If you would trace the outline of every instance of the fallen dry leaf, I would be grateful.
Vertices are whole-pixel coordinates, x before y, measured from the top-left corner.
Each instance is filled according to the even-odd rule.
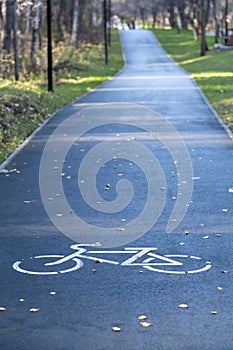
[[[40,309],[38,308],[30,308],[29,311],[30,312],[34,313],[40,311]]]
[[[115,332],[120,332],[121,330],[121,328],[119,327],[112,327],[112,331]]]
[[[213,315],[216,315],[218,312],[214,310],[215,311],[211,311],[212,316]]]
[[[146,315],[142,315],[137,318],[142,321],[143,321],[147,319],[147,316]]]
[[[140,322],[141,326],[146,327],[152,326],[151,325],[151,323],[147,322]]]
[[[125,228],[121,227],[120,227],[115,230],[119,231],[125,231]]]

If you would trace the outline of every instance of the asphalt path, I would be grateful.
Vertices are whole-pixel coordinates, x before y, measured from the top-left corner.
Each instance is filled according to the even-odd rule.
[[[1,221],[0,346],[1,350],[22,349],[55,350],[176,349],[233,349],[233,265],[232,258],[233,238],[232,204],[233,198],[233,147],[231,135],[221,122],[189,75],[177,66],[162,49],[150,31],[121,31],[122,44],[126,65],[117,76],[56,113],[36,134],[20,152],[1,168],[0,176],[1,196]],[[43,262],[54,261],[76,252],[71,258],[61,264],[44,266]],[[122,179],[123,195],[117,203],[116,184]],[[78,243],[96,245],[82,250]],[[97,171],[96,184],[93,183],[92,170]],[[83,172],[78,177],[78,170],[84,163]],[[134,195],[131,192],[129,181],[134,185]],[[87,130],[79,139],[80,130]],[[144,206],[149,211],[142,215]],[[88,152],[92,158],[86,160]],[[99,146],[104,141],[104,148]]]

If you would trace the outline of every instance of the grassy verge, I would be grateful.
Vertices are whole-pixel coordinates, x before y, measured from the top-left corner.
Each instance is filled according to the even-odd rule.
[[[186,31],[182,30],[179,35],[176,30],[171,30],[155,29],[154,32],[158,40],[169,55],[184,69],[191,74],[208,99],[211,104],[215,109],[226,124],[233,130],[233,72],[232,68],[233,54],[233,50],[219,51],[214,49],[214,37],[207,37],[209,48],[209,50],[205,56],[200,57],[200,42],[194,42],[192,31]]]
[[[103,45],[83,45],[77,49],[70,46],[59,46],[54,49],[54,78],[55,84],[53,93],[47,91],[45,76],[45,71],[38,76],[21,77],[21,82],[16,82],[12,80],[0,80],[0,163],[38,126],[48,115],[110,78],[119,71],[123,64],[122,54],[118,32],[112,32],[112,44],[110,49],[108,66],[104,64],[103,49]],[[39,54],[46,58],[46,51]]]

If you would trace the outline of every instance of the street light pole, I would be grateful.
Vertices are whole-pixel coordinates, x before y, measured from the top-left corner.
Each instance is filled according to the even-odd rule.
[[[19,79],[19,66],[18,49],[18,13],[17,15],[18,7],[17,0],[14,0],[14,26],[13,30],[14,34],[14,53],[15,71],[15,80],[18,81]]]
[[[48,91],[53,91],[53,67],[52,56],[52,38],[51,19],[51,0],[47,0],[47,61],[48,65],[47,69],[48,75]]]
[[[227,44],[228,38],[228,23],[227,19],[228,13],[228,0],[225,0],[225,44]]]
[[[103,20],[104,24],[104,41],[105,57],[105,64],[108,64],[108,43],[107,26],[107,0],[103,0],[103,16],[104,22]]]
[[[108,45],[111,46],[111,0],[108,0]]]

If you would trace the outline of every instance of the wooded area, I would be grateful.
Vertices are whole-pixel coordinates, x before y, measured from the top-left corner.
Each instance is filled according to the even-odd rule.
[[[41,67],[43,51],[47,46],[47,39],[48,0],[0,0],[1,58],[0,56],[1,64],[0,72],[2,78],[8,78],[12,73],[12,67],[17,61],[19,57],[20,70],[26,72],[31,71],[35,72]],[[60,44],[78,46],[81,42],[97,44],[103,41],[103,2],[96,0],[51,0],[51,17],[53,44],[55,46]],[[15,54],[14,60],[13,58],[12,54]],[[111,2],[108,0],[108,6]]]
[[[225,0],[108,0],[51,0],[51,16],[53,45],[63,44],[77,46],[81,43],[97,44],[104,41],[104,23],[110,28],[110,19],[113,20],[117,16],[131,27],[132,23],[139,21],[143,28],[147,25],[164,27],[168,25],[172,28],[182,29],[192,28],[196,41],[202,33],[201,52],[203,56],[208,48],[206,44],[205,35],[206,27],[215,31],[215,42],[218,43],[220,33],[227,44],[228,30],[232,25],[232,19],[230,15],[232,8],[232,2]],[[14,72],[16,80],[20,77],[18,72],[22,71],[24,75],[31,72],[36,73],[44,68],[46,60],[44,53],[47,46],[47,32],[48,0],[0,0],[0,25],[1,35],[0,78],[10,78]],[[103,3],[107,4],[107,13],[105,18],[103,12]]]

